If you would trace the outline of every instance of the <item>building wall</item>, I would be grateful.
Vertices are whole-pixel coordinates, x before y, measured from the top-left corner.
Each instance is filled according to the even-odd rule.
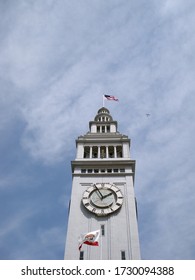
[[[99,177],[86,177],[74,176],[73,181],[72,197],[71,206],[67,238],[65,254],[65,259],[79,259],[78,238],[80,234],[100,229],[102,224],[105,226],[105,236],[101,236],[100,241],[100,246],[98,247],[83,245],[84,257],[86,259],[121,259],[121,250],[125,250],[127,259],[140,259],[138,236],[137,221],[135,207],[135,202],[132,176],[112,177],[108,176],[103,178]],[[82,194],[91,184],[98,183],[103,183],[114,183],[122,192],[124,196],[124,201],[122,207],[118,212],[106,217],[97,217],[85,209],[81,202]]]
[[[105,231],[105,235],[100,237],[100,246],[98,247],[83,245],[82,249],[84,252],[84,259],[98,260],[101,259],[110,259],[114,260],[121,259],[121,251],[125,251],[126,259],[140,259],[140,253],[136,211],[134,189],[134,183],[135,161],[130,159],[130,141],[128,137],[117,132],[117,122],[113,120],[107,109],[103,107],[98,112],[94,120],[88,123],[90,130],[86,135],[78,137],[76,142],[77,148],[76,159],[72,163],[72,169],[73,175],[71,200],[67,235],[65,251],[65,259],[70,260],[75,260],[79,259],[78,238],[82,234],[101,229],[101,225],[104,225]],[[121,191],[124,197],[122,206],[118,211],[106,216],[99,217],[87,210],[82,203],[82,195],[86,189],[96,183],[108,183],[115,184]]]

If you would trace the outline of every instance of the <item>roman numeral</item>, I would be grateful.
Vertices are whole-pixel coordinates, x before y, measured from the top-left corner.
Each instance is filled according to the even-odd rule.
[[[88,203],[83,204],[86,206],[87,206],[91,205]]]

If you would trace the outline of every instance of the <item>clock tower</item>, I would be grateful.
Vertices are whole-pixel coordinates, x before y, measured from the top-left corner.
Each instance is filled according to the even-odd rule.
[[[113,120],[108,108],[102,107],[98,111],[93,121],[89,121],[89,132],[82,136],[79,136],[76,142],[76,158],[72,163],[72,191],[69,212],[69,217],[67,234],[65,252],[65,259],[70,260],[84,259],[85,260],[95,260],[140,259],[140,254],[138,230],[136,201],[134,191],[135,160],[132,160],[130,156],[130,139],[117,131],[117,122]],[[83,245],[82,250],[78,251],[78,239],[81,234],[100,230],[100,234],[99,247]]]

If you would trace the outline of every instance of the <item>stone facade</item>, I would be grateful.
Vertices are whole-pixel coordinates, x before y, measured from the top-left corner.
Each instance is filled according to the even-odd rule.
[[[72,189],[65,252],[65,259],[70,260],[84,259],[89,260],[103,259],[107,260],[128,259],[140,259],[139,237],[138,234],[136,202],[134,192],[135,161],[130,158],[130,140],[127,136],[120,134],[117,130],[117,122],[113,120],[108,109],[103,106],[98,112],[93,121],[89,121],[89,132],[83,136],[79,136],[76,142],[77,151],[76,158],[72,163]],[[104,184],[108,183],[119,188],[123,195],[123,204],[119,210],[108,215],[102,216],[98,216],[94,213],[92,213],[85,208],[82,202],[82,196],[86,189],[98,183]],[[93,231],[98,229],[102,230],[101,233],[98,247],[83,245],[81,251],[78,250],[78,238],[80,234]]]

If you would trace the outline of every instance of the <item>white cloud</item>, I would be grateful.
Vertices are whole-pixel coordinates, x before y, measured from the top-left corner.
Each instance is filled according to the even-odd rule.
[[[152,230],[153,248],[150,254],[155,254],[156,245],[162,248],[156,256],[174,258],[174,252],[182,257],[182,250],[188,250],[193,241],[191,233],[195,226],[187,213],[193,213],[193,185],[194,178],[193,173],[194,160],[192,155],[194,142],[194,53],[194,11],[191,1],[140,1],[85,1],[81,3],[77,1],[47,1],[43,3],[31,1],[23,1],[8,6],[1,18],[2,26],[0,50],[1,116],[0,128],[5,136],[16,121],[23,124],[23,129],[20,135],[20,145],[32,158],[48,164],[55,164],[74,154],[75,145],[74,141],[76,137],[88,131],[88,122],[94,118],[98,108],[102,106],[102,93],[115,94],[119,99],[119,103],[105,103],[110,109],[112,115],[119,123],[119,131],[132,137],[132,156],[137,160],[136,191],[149,216],[144,216],[148,221],[148,225],[143,224],[141,230],[147,233]],[[176,236],[180,246],[174,242],[174,222],[177,226],[179,232]],[[187,259],[192,253],[183,252]],[[171,244],[170,249],[160,244]],[[181,242],[181,236],[185,236],[186,242]],[[144,250],[144,255],[150,257],[148,251]],[[150,210],[151,204],[154,208],[155,214]],[[151,113],[150,118],[146,117],[145,113]],[[6,183],[4,175],[1,182]],[[150,223],[151,216],[155,219]],[[54,229],[51,233],[59,232]],[[188,181],[188,188],[184,187]]]
[[[28,207],[30,208],[26,208],[24,212],[24,210],[20,211],[15,211],[15,212],[12,217],[10,217],[6,222],[5,220],[3,224],[2,222],[2,228],[0,232],[1,239],[5,238],[8,234],[15,232],[18,232],[25,222],[30,218],[37,213],[37,209]]]

